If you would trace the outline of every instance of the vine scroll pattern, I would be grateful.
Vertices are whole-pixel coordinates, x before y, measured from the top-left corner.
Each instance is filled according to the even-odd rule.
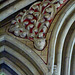
[[[30,41],[33,41],[34,45],[35,48],[41,51],[42,50],[43,50],[46,44],[46,35],[48,31],[48,30],[50,27],[51,21],[52,23],[53,18],[63,4],[63,3],[67,1],[65,0],[43,0],[42,2],[40,1],[33,4],[28,10],[24,10],[17,15],[13,21],[12,19],[11,25],[8,30],[9,32],[16,36],[20,38],[32,40]]]

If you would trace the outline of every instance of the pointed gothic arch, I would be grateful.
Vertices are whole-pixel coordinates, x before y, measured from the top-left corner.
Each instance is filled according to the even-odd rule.
[[[11,36],[8,35],[2,35],[2,36],[0,36],[0,44],[1,44],[1,47],[0,47],[0,52],[5,51],[8,53],[12,55],[16,58],[18,59],[27,66],[26,67],[28,67],[29,70],[31,71],[31,73],[35,75],[37,73],[39,75],[39,74],[46,74],[48,72],[48,70],[44,62],[40,59],[40,57],[37,56],[37,54],[36,54],[30,49],[28,47],[23,44],[20,43],[19,41],[13,38]],[[23,53],[23,55],[19,53]],[[17,43],[19,43],[18,45]],[[14,45],[13,47],[12,45]],[[36,59],[38,59],[38,61]],[[13,41],[15,41],[13,42]],[[15,47],[15,46],[17,46]],[[15,49],[15,48],[17,48]],[[19,51],[21,51],[19,52]],[[27,60],[25,61],[25,60]],[[42,66],[42,65],[44,65]],[[32,68],[32,67],[34,67]],[[42,68],[42,67],[44,67]],[[12,47],[11,46],[12,46]],[[28,65],[28,66],[27,65]],[[27,70],[27,69],[26,69]]]
[[[56,70],[57,68],[57,73],[55,74],[60,75],[61,71],[61,67],[62,57],[62,53],[65,40],[67,34],[71,26],[75,20],[75,16],[74,12],[75,6],[74,2],[70,1],[71,2],[67,2],[69,3],[65,5],[65,7],[61,10],[62,11],[58,13],[57,18],[59,16],[58,20],[56,17],[57,20],[54,22],[53,23],[55,24],[53,30],[52,31],[52,35],[50,39],[49,49],[50,53],[49,51],[48,62],[49,63],[47,64],[52,65],[51,68],[51,69],[53,73],[54,64],[54,62],[57,67]],[[55,53],[56,51],[56,55]]]
[[[23,66],[23,67],[22,69],[21,65],[19,68],[23,71],[23,68],[25,69],[24,72],[26,73],[26,69],[29,73],[26,74],[28,74],[36,75],[37,72],[37,75],[50,75],[48,74],[53,75],[65,75],[65,74],[69,75],[70,74],[69,70],[70,72],[71,65],[70,67],[72,60],[71,62],[72,58],[71,60],[72,53],[74,50],[72,49],[74,44],[75,38],[75,32],[70,34],[69,38],[66,36],[69,35],[69,34],[71,27],[74,27],[73,31],[74,31],[75,27],[73,24],[73,23],[75,24],[75,9],[74,11],[75,7],[75,1],[71,0],[66,3],[65,4],[56,15],[53,20],[53,21],[50,26],[50,29],[48,33],[51,34],[49,39],[48,50],[47,48],[48,52],[48,63],[45,64],[38,54],[40,54],[40,52],[36,52],[32,50],[29,46],[26,45],[20,40],[15,37],[17,36],[13,36],[8,33],[10,32],[7,32],[8,27],[10,27],[10,25],[4,26],[4,30],[0,28],[0,54],[2,51],[6,51],[9,56],[14,58],[13,61],[17,61],[16,58],[17,58],[19,62],[22,62],[18,65],[22,64]],[[67,39],[71,40],[66,42],[66,38]],[[68,64],[68,68],[66,71],[67,66]],[[58,3],[56,7],[59,6]],[[66,48],[63,47],[65,47],[65,43],[66,44]],[[49,0],[47,1],[51,1],[53,0]],[[58,0],[61,1],[62,4],[62,0]],[[65,66],[64,68],[62,67]],[[36,2],[35,4],[37,4]],[[71,35],[73,34],[73,36]],[[30,44],[32,44],[31,42]],[[63,72],[62,70],[63,68]],[[68,59],[65,59],[66,58]],[[64,62],[65,61],[67,62]]]
[[[4,64],[8,66],[14,71],[17,73],[15,74],[22,75],[20,74],[25,74],[20,68],[7,58],[5,57],[1,58],[0,57],[0,61],[2,61],[0,64]],[[8,72],[9,73],[10,72],[8,68],[8,70],[6,69]],[[4,67],[3,69],[5,69]],[[6,72],[6,74],[7,74],[7,73]],[[14,74],[14,73],[13,72],[13,74]]]

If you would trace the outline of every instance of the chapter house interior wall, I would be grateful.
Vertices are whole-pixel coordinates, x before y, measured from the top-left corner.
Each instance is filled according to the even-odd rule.
[[[73,0],[0,0],[0,75],[75,75],[75,1]]]

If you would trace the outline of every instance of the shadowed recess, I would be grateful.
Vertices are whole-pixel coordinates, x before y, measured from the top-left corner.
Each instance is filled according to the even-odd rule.
[[[0,65],[0,69],[5,69],[12,75],[19,75],[8,66],[4,63],[3,63],[1,64]]]

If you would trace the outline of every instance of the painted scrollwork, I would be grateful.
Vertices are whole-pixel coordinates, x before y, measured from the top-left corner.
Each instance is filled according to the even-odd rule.
[[[43,50],[44,46],[45,48],[46,42],[46,35],[51,23],[54,16],[58,10],[61,6],[62,3],[66,1],[64,0],[44,0],[41,2],[37,2],[32,5],[29,9],[30,10],[24,10],[18,14],[15,18],[15,20],[12,20],[11,24],[12,24],[9,28],[9,32],[13,34],[18,37],[23,38],[29,39],[33,41],[34,43],[35,48],[39,50]]]

